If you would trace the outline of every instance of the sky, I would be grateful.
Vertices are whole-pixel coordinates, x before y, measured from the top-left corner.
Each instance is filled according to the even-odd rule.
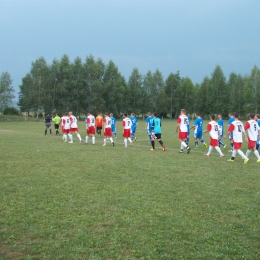
[[[144,75],[149,71],[160,70],[165,80],[172,73],[180,72],[181,77],[189,77],[194,84],[202,82],[205,76],[210,77],[216,66],[220,65],[227,79],[232,72],[239,73],[243,75],[250,73],[255,64],[260,68],[260,0],[255,0],[0,0],[0,74],[7,71],[11,75],[13,87],[17,98],[23,76],[30,72],[32,62],[43,56],[50,65],[54,59],[60,59],[66,53],[72,63],[77,56],[84,62],[87,56],[92,55],[97,59],[101,58],[106,64],[111,60],[115,63],[121,74],[128,80],[134,68],[138,68],[139,72]]]

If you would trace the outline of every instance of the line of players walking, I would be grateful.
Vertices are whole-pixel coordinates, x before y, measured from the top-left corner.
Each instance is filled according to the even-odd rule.
[[[228,132],[224,136],[224,123],[221,114],[218,114],[218,122],[215,121],[215,115],[210,115],[210,120],[205,131],[203,131],[203,120],[198,112],[196,115],[196,119],[190,128],[190,120],[185,109],[182,109],[178,118],[177,123],[176,131],[179,135],[180,147],[180,154],[186,149],[188,154],[190,153],[189,140],[190,134],[190,130],[194,130],[194,135],[195,149],[198,149],[199,140],[206,149],[207,145],[203,138],[203,133],[209,132],[210,136],[210,142],[208,152],[204,155],[209,157],[214,147],[222,158],[224,156],[220,148],[222,145],[225,150],[226,145],[221,139],[229,137],[232,156],[229,162],[234,162],[237,152],[244,160],[244,165],[249,161],[248,157],[252,150],[257,158],[257,162],[260,162],[260,156],[258,151],[260,139],[260,115],[250,114],[249,119],[244,126],[240,120],[238,113],[229,113],[228,128]],[[105,113],[104,119],[100,112],[95,118],[89,111],[85,117],[86,131],[85,144],[88,144],[90,136],[93,144],[95,144],[95,137],[96,131],[99,137],[104,127],[104,142],[102,146],[106,146],[109,139],[113,146],[115,145],[113,137],[117,140],[116,125],[116,119],[112,113]],[[82,139],[78,131],[77,119],[71,112],[63,114],[61,118],[57,115],[53,118],[55,125],[56,135],[59,135],[59,124],[62,128],[63,138],[64,142],[67,142],[69,137],[69,143],[73,143],[73,134],[74,132],[81,143]],[[152,147],[150,151],[155,151],[155,140],[157,140],[161,146],[163,151],[167,150],[162,140],[161,121],[156,112],[152,114],[148,112],[146,120],[146,130]],[[131,146],[137,139],[135,135],[138,125],[138,120],[133,112],[130,117],[125,112],[122,123],[123,129],[124,147],[127,147],[129,141]],[[248,144],[248,148],[245,155],[241,150],[243,136]],[[45,136],[48,128],[51,131],[50,125],[51,119],[48,114],[45,118],[46,129],[45,130]],[[245,130],[247,130],[248,136],[247,135]]]

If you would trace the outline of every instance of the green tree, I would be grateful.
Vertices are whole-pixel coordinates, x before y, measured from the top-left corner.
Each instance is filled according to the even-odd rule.
[[[14,97],[14,92],[15,92],[12,86],[12,82],[10,74],[7,72],[3,72],[0,77],[0,105],[4,111],[5,106],[6,107],[7,107],[15,96]]]

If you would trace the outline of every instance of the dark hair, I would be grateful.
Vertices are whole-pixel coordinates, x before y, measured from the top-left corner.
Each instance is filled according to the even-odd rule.
[[[212,121],[213,120],[215,120],[215,115],[213,113],[211,116]]]
[[[156,118],[158,114],[157,113],[157,112],[154,112],[153,114]]]
[[[254,119],[255,118],[255,114],[251,113],[249,116],[250,119]]]
[[[229,115],[232,116],[234,115],[233,112],[229,112]]]
[[[127,113],[124,113],[124,116],[127,117]]]
[[[260,114],[257,114],[256,116],[259,120],[260,118]]]
[[[234,117],[236,118],[240,117],[239,116],[238,112],[234,112]]]
[[[195,115],[200,116],[200,113],[198,112],[195,113],[197,114]]]

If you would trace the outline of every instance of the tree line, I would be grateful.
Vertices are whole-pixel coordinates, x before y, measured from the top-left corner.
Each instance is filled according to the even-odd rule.
[[[42,57],[32,62],[30,72],[25,75],[20,86],[19,99],[19,105],[23,111],[35,110],[37,113],[42,110],[49,113],[69,111],[73,111],[75,115],[79,115],[88,111],[94,113],[107,111],[112,112],[115,116],[119,116],[125,112],[135,112],[136,115],[145,114],[149,111],[156,111],[160,114],[165,116],[178,117],[180,109],[184,108],[191,114],[195,112],[200,112],[202,116],[213,114],[221,113],[225,116],[231,111],[237,111],[241,116],[251,112],[258,113],[260,109],[260,71],[257,66],[254,66],[250,74],[246,75],[231,73],[227,80],[219,64],[216,66],[210,77],[205,77],[201,83],[194,84],[189,77],[181,77],[179,71],[172,73],[164,80],[162,74],[158,69],[154,72],[148,71],[145,75],[141,75],[138,69],[134,68],[128,80],[128,81],[122,76],[114,62],[111,59],[106,65],[100,58],[96,59],[91,55],[86,57],[85,61],[78,57],[72,62],[69,59],[68,55],[64,55],[60,60],[54,59],[51,64],[47,64],[46,60]]]

